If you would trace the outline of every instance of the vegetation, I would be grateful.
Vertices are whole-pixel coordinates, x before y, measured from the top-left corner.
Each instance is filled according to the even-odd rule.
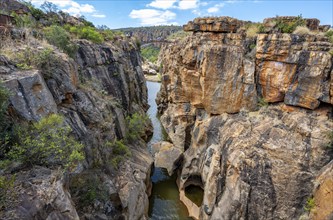
[[[167,40],[181,40],[187,37],[188,36],[192,35],[191,34],[190,32],[186,32],[182,30],[179,31],[172,34],[167,37]]]
[[[297,26],[295,30],[294,29],[293,34],[302,35],[307,35],[312,34],[311,32],[307,27],[303,26]]]
[[[327,131],[327,136],[329,140],[327,144],[326,145],[327,148],[329,149],[333,149],[333,131],[329,131],[328,133]]]
[[[310,212],[315,206],[315,201],[313,197],[309,198],[308,198],[306,202],[306,204],[304,208],[306,211]]]
[[[252,23],[254,24],[251,24],[247,27],[246,32],[247,37],[254,38],[259,32],[259,28],[258,24]]]
[[[28,47],[26,49],[13,54],[13,59],[16,63],[17,67],[24,70],[28,70],[33,68],[33,67],[37,68],[41,68],[43,67],[50,62],[55,59],[53,56],[53,50],[50,48],[46,48],[42,50],[34,51],[32,48]]]
[[[305,26],[305,21],[302,17],[302,15],[299,15],[295,20],[288,22],[283,21],[283,19],[278,16],[276,17],[275,22],[276,22],[276,26],[282,34],[283,33],[293,33],[295,31],[296,27],[301,26]]]
[[[263,98],[259,98],[258,102],[258,106],[261,107],[266,107],[270,104]]]
[[[109,29],[104,29],[106,30],[101,30],[101,33],[104,39],[105,40],[107,41],[114,40],[118,38],[124,37],[124,34],[122,32],[118,31],[114,31]]]
[[[326,38],[327,36],[329,40],[333,45],[333,29],[332,28],[328,30],[325,34]]]
[[[74,199],[74,201],[79,208],[83,208],[92,205],[97,200],[101,202],[106,202],[108,199],[108,188],[106,187],[98,176],[92,173],[84,173],[75,176],[71,178],[70,183],[70,190],[71,194]]]
[[[65,125],[63,116],[54,114],[44,118],[39,121],[29,126],[24,126],[17,130],[18,141],[6,155],[11,159],[19,161],[26,165],[43,165],[47,166],[58,165],[63,165],[67,168],[71,168],[78,162],[84,159],[84,156],[82,152],[83,145],[78,142],[70,135],[72,129],[67,125]]]
[[[129,142],[138,140],[140,137],[144,136],[145,132],[145,130],[144,130],[149,120],[147,115],[143,115],[136,113],[135,113],[131,116],[126,117],[126,122],[128,130],[127,134],[126,135],[126,140]]]
[[[115,168],[119,168],[120,163],[122,162],[124,158],[132,156],[131,155],[131,153],[128,147],[124,144],[123,140],[117,140],[114,142],[106,142],[106,146],[110,149],[112,150],[112,156],[110,157],[110,161],[111,165]]]
[[[148,47],[141,48],[141,55],[146,59],[153,63],[157,61],[160,50],[159,48],[152,46],[146,46]]]
[[[5,152],[7,145],[7,143],[9,138],[7,132],[7,128],[9,125],[8,120],[5,113],[6,113],[8,107],[9,101],[10,92],[0,83],[0,157],[2,157]],[[0,161],[3,162],[3,161],[4,160]]]
[[[15,25],[19,28],[32,28],[36,27],[36,23],[34,19],[29,15],[19,15],[15,13],[10,14],[14,17],[14,19]]]
[[[0,210],[1,210],[5,207],[8,197],[12,197],[13,189],[14,189],[15,175],[9,176],[11,177],[3,176],[1,174],[0,179]]]
[[[44,29],[45,36],[48,42],[53,45],[57,47],[62,50],[70,56],[73,57],[75,54],[77,50],[77,46],[70,42],[70,36],[68,33],[65,29],[61,27],[56,25],[53,25]]]
[[[89,26],[66,26],[70,33],[81,39],[86,39],[91,41],[95,43],[100,43],[104,42],[104,39],[102,34],[96,30],[96,28]]]

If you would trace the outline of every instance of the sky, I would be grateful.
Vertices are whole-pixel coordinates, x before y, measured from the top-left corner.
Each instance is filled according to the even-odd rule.
[[[71,14],[76,16],[83,15],[90,21],[97,25],[105,25],[112,29],[130,27],[134,27],[160,25],[182,25],[197,17],[214,16],[228,16],[243,20],[258,22],[262,22],[264,18],[278,16],[295,16],[302,15],[303,18],[318,18],[322,24],[326,24],[333,25],[333,0],[283,0],[285,1],[277,0],[47,0],[58,6],[58,8]],[[38,7],[45,1],[43,0],[31,0],[32,3]]]

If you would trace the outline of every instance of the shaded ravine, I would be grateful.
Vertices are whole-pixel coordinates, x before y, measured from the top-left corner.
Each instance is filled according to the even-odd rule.
[[[178,188],[176,184],[176,174],[170,177],[165,169],[155,168],[151,177],[153,185],[152,192],[149,201],[149,219],[154,220],[174,220],[178,219],[182,220],[191,219],[188,215],[187,209],[184,205],[179,199],[179,193]],[[160,83],[152,82],[147,81],[148,93],[148,102],[150,107],[147,113],[152,122],[154,130],[153,136],[148,143],[148,149],[151,153],[151,147],[154,143],[165,140],[165,136],[166,137],[161,124],[158,117],[157,106],[155,100],[157,93],[160,88]]]

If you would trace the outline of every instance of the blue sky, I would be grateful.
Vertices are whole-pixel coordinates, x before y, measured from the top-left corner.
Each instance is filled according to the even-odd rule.
[[[229,16],[244,20],[248,20],[257,22],[262,20],[267,17],[273,17],[277,15],[292,15],[296,16],[301,14],[305,18],[318,18],[322,24],[328,24],[333,25],[333,0],[307,0],[303,1],[297,0],[287,0],[283,1],[275,0],[214,0],[216,1],[207,0],[114,0],[48,0],[55,4],[61,9],[68,12],[73,15],[83,15],[96,25],[106,25],[112,29],[116,28],[145,26],[169,24],[182,25],[196,17],[211,16]],[[32,0],[30,1],[38,7],[44,0]]]

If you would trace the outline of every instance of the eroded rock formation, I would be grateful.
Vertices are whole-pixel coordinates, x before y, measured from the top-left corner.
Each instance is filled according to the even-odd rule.
[[[132,157],[122,159],[126,161],[121,163],[118,170],[111,164],[112,156],[110,149],[106,146],[106,142],[122,139],[127,131],[125,116],[136,112],[144,114],[148,107],[147,100],[147,89],[141,67],[141,59],[139,51],[134,42],[118,40],[119,46],[107,43],[97,45],[85,40],[77,40],[78,51],[74,60],[56,50],[52,52],[52,57],[44,67],[39,70],[18,70],[15,65],[2,56],[0,58],[0,77],[4,84],[11,92],[10,101],[10,114],[18,118],[22,121],[35,121],[52,113],[58,113],[64,115],[67,124],[71,127],[76,138],[84,143],[86,159],[74,174],[68,175],[57,174],[56,170],[36,167],[28,172],[18,172],[14,187],[16,195],[10,198],[14,205],[10,206],[1,214],[4,219],[80,219],[112,219],[116,218],[137,219],[145,219],[148,212],[148,196],[151,188],[150,177],[152,158],[145,149],[145,144],[142,140],[129,145]],[[91,192],[95,193],[91,202],[86,194]],[[22,44],[18,43],[12,50],[21,50]],[[85,204],[80,196],[86,199],[92,203]],[[36,50],[46,49],[37,44]],[[14,171],[9,168],[5,173]]]
[[[181,197],[185,196],[185,188],[191,185],[200,186],[204,191],[203,203],[198,210],[184,197],[185,204],[190,204],[189,211],[197,219],[297,219],[301,216],[308,218],[309,214],[304,209],[308,200],[315,194],[316,206],[324,207],[323,217],[316,217],[312,214],[313,219],[323,219],[333,213],[332,208],[328,208],[322,193],[331,183],[330,168],[323,168],[332,158],[332,151],[324,146],[331,142],[330,135],[333,129],[332,115],[332,56],[328,51],[332,49],[332,44],[324,36],[301,36],[290,34],[260,34],[253,38],[247,38],[246,34],[238,31],[243,22],[226,17],[220,18],[197,19],[184,26],[184,30],[195,32],[190,36],[176,44],[164,47],[161,56],[164,69],[162,77],[162,84],[157,101],[162,116],[161,121],[176,149],[183,149],[183,161],[178,183]],[[310,22],[314,29],[317,22]]]

